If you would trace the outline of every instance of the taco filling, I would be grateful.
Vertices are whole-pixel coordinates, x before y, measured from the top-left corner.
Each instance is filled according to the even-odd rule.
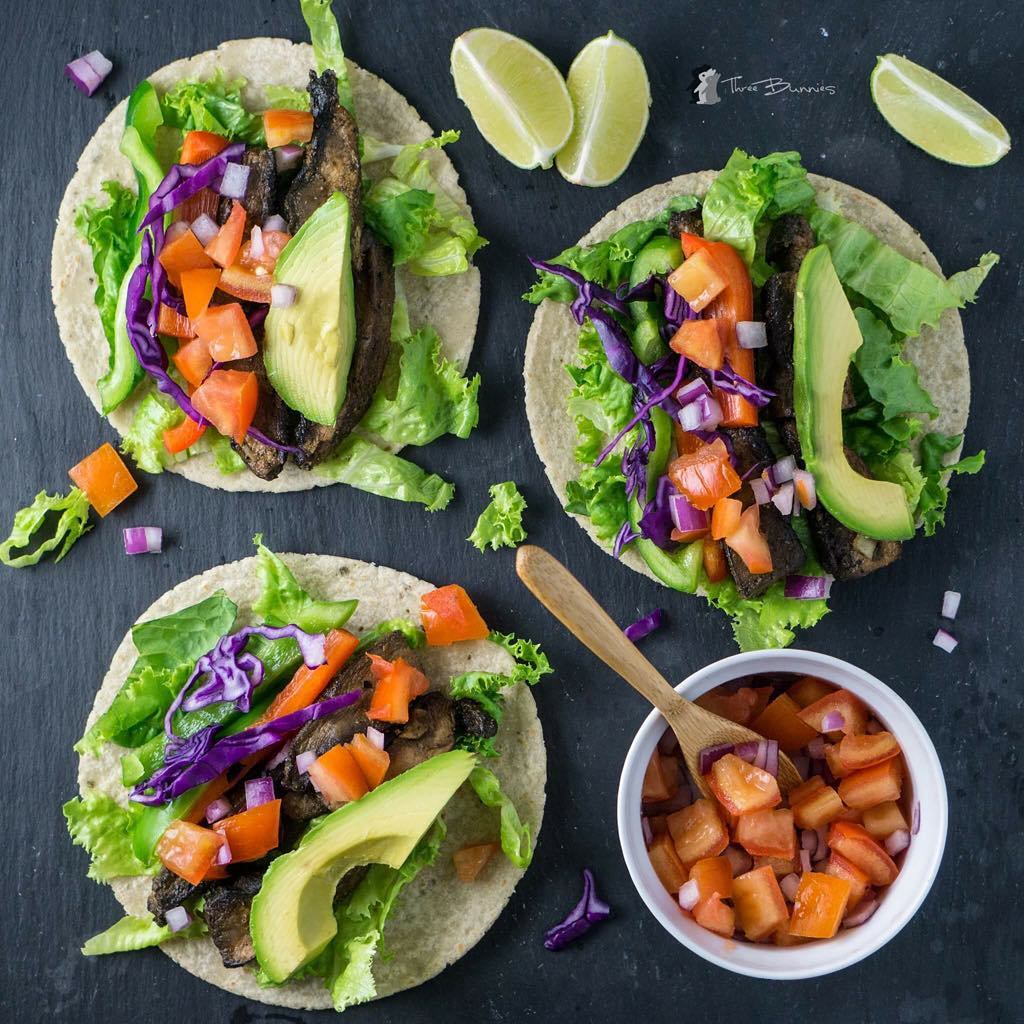
[[[286,564],[257,540],[260,595],[253,605],[255,620],[241,627],[236,605],[223,590],[169,615],[141,623],[132,630],[138,657],[112,701],[94,719],[76,749],[89,758],[119,754],[119,777],[90,784],[64,808],[71,836],[91,854],[90,876],[102,880],[151,876],[143,912],[130,915],[85,944],[86,954],[115,952],[206,936],[224,968],[254,970],[261,986],[281,986],[298,979],[321,978],[337,1010],[377,995],[373,967],[383,928],[401,890],[437,861],[447,831],[441,813],[466,781],[487,807],[502,811],[489,819],[490,836],[477,831],[451,855],[460,884],[474,881],[500,850],[518,870],[530,864],[532,836],[485,760],[498,756],[508,687],[535,683],[550,667],[535,645],[490,632],[461,586],[426,591],[420,598],[421,623],[387,619],[357,634],[345,628],[359,602],[317,600],[304,592]],[[438,647],[466,648],[458,663],[473,668],[473,642],[488,642],[513,655],[509,674],[469,671],[442,678],[420,668],[422,653]]]
[[[738,150],[702,194],[676,195],[655,215],[627,224],[600,242],[571,247],[549,261],[531,260],[539,276],[526,301],[565,303],[579,328],[574,359],[564,367],[572,382],[566,412],[576,425],[576,476],[565,484],[566,510],[589,521],[592,534],[618,557],[632,548],[654,576],[677,591],[702,594],[731,615],[741,648],[784,646],[825,614],[832,582],[857,579],[893,563],[918,528],[930,537],[943,522],[949,473],[977,473],[985,453],[948,463],[963,441],[927,426],[941,412],[903,348],[947,312],[972,300],[997,257],[989,252],[975,268],[947,279],[901,254],[819,197],[796,153],[776,153],[757,160]],[[535,397],[551,386],[531,380],[528,354],[528,399],[532,422],[551,415]]]

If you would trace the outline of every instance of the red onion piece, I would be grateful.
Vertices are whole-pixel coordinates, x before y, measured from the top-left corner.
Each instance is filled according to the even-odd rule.
[[[645,845],[649,848],[653,841],[653,831],[648,818],[642,815],[641,820],[642,831],[644,838]]]
[[[275,214],[267,218],[264,222],[262,226],[263,231],[274,231],[288,233],[289,229],[286,221],[282,216]]]
[[[705,775],[711,768],[714,763],[726,754],[734,752],[734,744],[719,744],[704,748],[698,753],[698,770],[701,775]]]
[[[217,224],[208,213],[203,213],[191,223],[191,229],[202,246],[208,245],[218,233],[219,229]]]
[[[366,736],[373,745],[379,749],[384,749],[385,739],[384,733],[371,725],[366,731]]]
[[[870,919],[879,907],[879,901],[872,895],[866,893],[855,911],[843,920],[842,925],[845,928],[852,928],[863,924]]]
[[[231,863],[232,859],[232,853],[226,836],[221,835],[221,846],[215,859],[215,863],[219,865],[226,865]]]
[[[827,599],[830,595],[831,587],[834,582],[834,577],[828,575],[820,576],[791,575],[786,577],[784,589],[784,597],[802,600]]]
[[[764,766],[764,770],[773,776],[777,777],[779,772],[779,746],[777,741],[769,739],[766,743],[766,753]]]
[[[779,881],[779,886],[787,900],[790,902],[795,902],[796,893],[800,883],[800,878],[795,872],[787,875]]]
[[[676,529],[685,532],[708,529],[708,512],[694,508],[682,493],[671,493],[668,499],[669,510],[672,521]]]
[[[809,850],[801,849],[799,855],[802,872],[810,872],[812,868],[811,863],[811,856]]]
[[[154,554],[162,552],[162,527],[132,527],[123,529],[123,541],[125,553],[130,555],[141,554]]]
[[[211,824],[228,816],[232,813],[232,806],[227,799],[221,797],[212,801],[207,807],[205,814],[206,820]]]
[[[249,166],[237,163],[230,163],[226,166],[217,190],[221,196],[232,199],[241,200],[245,197],[250,171]]]
[[[273,780],[268,776],[263,776],[252,779],[246,780],[245,786],[246,808],[252,809],[275,799]]]
[[[309,768],[316,759],[316,754],[311,751],[306,751],[297,755],[295,761],[297,771],[301,774],[306,774]]]
[[[813,854],[812,859],[816,862],[826,859],[830,854],[830,849],[827,842],[828,830],[827,826],[823,826],[816,830],[817,838],[817,848]]]
[[[940,648],[947,653],[951,653],[958,645],[958,640],[945,630],[940,628],[936,633],[933,639],[933,645]]]
[[[915,802],[912,809],[912,816],[911,831],[912,835],[917,835],[920,829],[921,817],[920,803],[916,801]]]
[[[283,284],[273,284],[271,287],[271,306],[275,308],[286,308],[294,305],[298,294],[297,290],[294,286]]]
[[[277,172],[284,172],[293,169],[301,162],[304,151],[303,147],[293,144],[289,144],[274,149],[276,168]]]
[[[941,614],[943,618],[954,620],[957,615],[961,600],[961,593],[948,590],[944,592]]]
[[[736,334],[740,349],[759,349],[767,346],[766,327],[765,322],[751,321],[738,321],[736,325]]]
[[[815,830],[807,829],[803,829],[800,834],[801,849],[811,851],[816,851],[818,846],[818,837]]]
[[[753,865],[753,860],[751,856],[747,851],[740,847],[735,845],[731,845],[726,848],[723,854],[730,862],[734,877],[745,873],[751,869]]]
[[[779,486],[787,482],[792,481],[796,465],[795,457],[791,456],[786,456],[769,469],[769,473],[774,485]]]
[[[767,504],[771,499],[771,493],[767,483],[761,479],[756,478],[749,480],[749,485],[753,494],[756,504],[761,505]]]
[[[678,901],[683,910],[692,911],[699,901],[699,888],[696,879],[689,879],[680,889],[678,895]]]
[[[787,516],[791,514],[793,510],[794,500],[794,486],[792,482],[783,482],[778,490],[771,498],[772,502],[782,515]]]
[[[176,220],[167,229],[164,236],[164,247],[183,235],[191,229],[191,223],[185,220]]]
[[[839,712],[832,711],[825,714],[822,719],[822,732],[828,732],[839,731],[843,729],[845,725],[845,717]]]
[[[257,225],[252,228],[250,236],[250,253],[253,258],[258,259],[263,257],[265,250],[262,228]]]
[[[65,68],[65,73],[79,90],[87,96],[92,96],[112,70],[113,64],[100,51],[94,50],[68,63]]]
[[[680,406],[684,406],[693,402],[702,397],[707,398],[711,398],[711,392],[704,380],[700,378],[699,378],[685,384],[676,391],[675,398]]]
[[[816,484],[813,475],[807,471],[798,468],[794,470],[793,477],[794,489],[798,504],[794,507],[798,513],[800,506],[812,511],[817,505]]]
[[[817,736],[808,743],[806,748],[809,756],[812,760],[823,760],[825,757],[825,739],[821,736]]]
[[[176,933],[182,930],[192,923],[192,919],[187,910],[182,906],[176,906],[166,911],[164,915],[167,926],[171,933]]]
[[[290,739],[281,746],[278,751],[266,765],[268,772],[285,761],[291,750],[293,739]]]
[[[885,847],[891,858],[894,857],[909,847],[911,839],[910,832],[905,829],[897,829],[885,840]]]
[[[757,758],[759,749],[759,745],[758,741],[748,741],[735,745],[733,752],[736,756],[750,764],[754,764]]]

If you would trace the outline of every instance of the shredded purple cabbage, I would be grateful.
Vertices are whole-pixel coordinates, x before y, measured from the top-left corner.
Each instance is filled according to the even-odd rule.
[[[140,231],[160,220],[186,200],[204,188],[217,186],[228,164],[239,162],[245,153],[245,143],[239,142],[230,145],[203,163],[195,165],[177,164],[172,167],[150,198],[147,214],[140,224]]]
[[[593,925],[608,918],[611,911],[611,907],[597,896],[594,876],[590,869],[584,868],[583,873],[584,888],[581,899],[565,919],[548,930],[545,935],[544,945],[548,950],[557,951],[579,938],[591,929]]]
[[[613,547],[613,557],[617,559],[621,556],[622,549],[626,546],[634,541],[642,535],[639,532],[635,531],[627,520],[622,526],[616,536]]]
[[[623,633],[631,642],[636,643],[664,625],[665,619],[664,609],[658,607],[625,628]]]
[[[659,479],[654,496],[646,505],[639,521],[639,525],[642,535],[663,550],[673,550],[678,543],[671,540],[673,525],[668,497],[676,490],[667,475]]]
[[[758,386],[735,372],[726,361],[720,370],[710,370],[710,378],[712,385],[719,388],[723,391],[734,393],[742,397],[759,409],[767,405],[776,393]]]

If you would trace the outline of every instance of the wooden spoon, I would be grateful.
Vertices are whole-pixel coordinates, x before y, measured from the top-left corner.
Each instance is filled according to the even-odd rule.
[[[723,743],[740,743],[764,739],[753,731],[710,712],[682,697],[642,654],[578,580],[548,552],[536,546],[524,545],[517,549],[516,568],[520,579],[534,595],[573,635],[660,711],[677,737],[691,778],[704,796],[712,796],[698,767],[698,756],[701,749]],[[778,781],[783,795],[803,781],[791,760],[780,751]]]

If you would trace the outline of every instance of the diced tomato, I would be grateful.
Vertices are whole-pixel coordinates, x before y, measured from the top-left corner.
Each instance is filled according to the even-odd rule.
[[[281,799],[275,799],[219,820],[213,824],[213,830],[225,837],[231,852],[231,863],[239,863],[259,860],[279,845]]]
[[[218,154],[229,144],[229,140],[223,136],[212,132],[199,130],[189,130],[184,137],[179,162],[183,164],[200,164],[205,162]]]
[[[222,272],[216,268],[183,271],[180,276],[182,291],[189,320],[194,321],[206,311],[216,289]]]
[[[700,312],[728,286],[728,279],[718,267],[716,262],[707,250],[700,250],[688,258],[668,276],[668,284],[685,299],[694,312]]]
[[[673,419],[672,422],[674,442],[677,454],[683,454],[698,450],[705,442],[700,439],[697,435],[691,432],[683,430],[677,420]]]
[[[824,746],[825,759],[831,773],[838,779],[844,778],[849,772],[842,763],[839,756],[839,745],[826,743]]]
[[[743,508],[741,500],[726,497],[719,499],[713,507],[711,525],[711,535],[713,540],[723,540],[739,530]]]
[[[272,274],[276,266],[277,259],[290,240],[292,236],[286,232],[269,230],[261,230],[262,250],[260,256],[254,256],[252,252],[252,243],[251,239],[243,244],[237,264],[247,269],[255,271],[258,267]]]
[[[428,592],[420,599],[421,621],[429,646],[444,646],[464,640],[487,639],[489,631],[475,605],[461,586],[452,584]]]
[[[255,372],[219,369],[211,372],[191,396],[192,403],[196,410],[221,433],[241,444],[253,420],[258,402],[259,388]]]
[[[774,944],[780,947],[790,947],[802,944],[805,940],[790,933],[788,921],[783,921],[776,929],[773,938]]]
[[[689,879],[697,881],[698,888],[701,900],[708,899],[715,895],[725,898],[732,898],[733,877],[731,863],[727,857],[718,856],[701,859],[692,865],[689,874]]]
[[[786,693],[800,708],[804,708],[818,700],[834,692],[836,688],[823,680],[812,676],[803,676],[794,683],[787,689]]]
[[[200,424],[187,415],[180,424],[163,432],[163,440],[165,448],[170,454],[176,454],[186,450],[196,443],[204,435],[206,428],[206,424]]]
[[[784,858],[760,855],[754,855],[753,860],[754,868],[769,867],[778,879],[800,871],[800,865],[796,857],[792,858]]]
[[[827,714],[836,713],[843,717],[843,726],[833,732],[838,733],[859,735],[865,732],[868,718],[868,710],[864,704],[856,695],[845,689],[839,689],[802,709],[798,716],[818,733],[826,733],[822,723]]]
[[[453,854],[453,862],[457,877],[464,882],[472,882],[500,848],[498,842],[491,842],[464,846]]]
[[[839,782],[839,795],[847,806],[856,810],[862,810],[882,803],[898,801],[901,795],[902,773],[900,759],[893,759],[871,767],[854,772]]]
[[[883,886],[891,884],[898,875],[898,867],[883,847],[878,844],[862,826],[849,822],[837,821],[830,826],[828,844],[831,849],[863,871],[873,885]]]
[[[783,693],[770,702],[761,714],[750,723],[750,728],[767,738],[776,740],[784,752],[791,753],[799,750],[816,737],[816,731],[801,720],[798,715],[799,708],[787,694]]]
[[[696,923],[708,930],[730,939],[734,934],[736,917],[734,909],[723,902],[717,894],[701,900],[694,908],[693,916]]]
[[[733,903],[739,925],[748,939],[757,941],[773,933],[789,916],[784,898],[775,875],[769,867],[760,867],[735,878],[733,885]]]
[[[722,544],[708,538],[704,540],[702,554],[704,570],[709,582],[719,582],[725,579],[728,574],[727,564]]]
[[[243,301],[265,304],[269,304],[271,300],[271,290],[274,282],[272,274],[265,272],[261,268],[251,269],[236,263],[224,269],[218,286],[219,290]]]
[[[740,556],[750,573],[755,574],[763,574],[773,571],[773,562],[771,552],[766,540],[760,529],[760,507],[755,504],[750,506],[742,513],[740,525],[735,531],[725,538],[725,543]]]
[[[214,264],[190,228],[186,229],[170,241],[165,243],[158,254],[158,259],[166,272],[171,284],[180,289],[181,285],[181,273],[188,270],[212,268]]]
[[[85,494],[90,504],[100,516],[104,517],[138,489],[138,485],[118,453],[109,443],[105,443],[68,471],[70,478]]]
[[[687,531],[681,531],[673,527],[670,533],[670,540],[681,543],[690,543],[705,538],[709,531],[709,527],[695,529]]]
[[[712,800],[699,799],[689,806],[667,816],[666,823],[679,859],[687,869],[699,860],[719,855],[729,845],[729,835]]]
[[[213,361],[207,342],[200,338],[196,337],[179,344],[177,351],[171,357],[172,361],[182,376],[193,389],[197,388],[203,383],[213,366]]]
[[[790,801],[796,826],[803,829],[818,829],[837,819],[844,811],[843,801],[832,787],[821,786],[817,790],[796,803]]]
[[[776,778],[766,771],[744,761],[730,752],[715,762],[706,778],[710,787],[719,801],[730,813],[740,815],[773,807],[781,803],[782,798]]]
[[[656,748],[646,768],[642,790],[642,802],[647,803],[659,803],[675,796],[680,786],[680,772],[676,759],[661,754]]]
[[[236,302],[222,305],[211,306],[193,321],[193,325],[199,338],[206,342],[211,356],[216,362],[228,362],[249,357],[257,352],[257,345],[251,328],[240,304]]]
[[[777,810],[761,810],[741,815],[734,831],[734,840],[752,855],[763,856],[792,860],[796,855],[796,836],[793,811],[786,809]]]
[[[233,200],[231,212],[227,220],[220,228],[217,234],[206,246],[204,252],[213,262],[224,268],[234,264],[241,248],[245,229],[245,208],[239,201]]]
[[[909,828],[908,824],[896,801],[886,801],[864,810],[862,817],[862,825],[874,839],[885,839],[897,830],[905,830]]]
[[[867,874],[854,864],[833,850],[825,867],[825,872],[832,876],[845,879],[850,885],[850,892],[847,907],[847,913],[859,903],[867,889],[870,881]]]
[[[157,856],[168,870],[193,885],[199,885],[213,865],[222,845],[222,838],[218,833],[191,822],[177,820],[170,824],[157,843],[155,850]]]
[[[196,335],[188,318],[162,302],[159,307],[157,331],[160,334],[181,339],[191,339]]]
[[[720,370],[724,363],[724,349],[719,331],[715,320],[684,320],[669,342],[670,347],[676,352],[692,361],[706,370]]]
[[[367,782],[355,758],[347,745],[336,744],[309,765],[308,773],[311,781],[328,805],[333,808],[352,801],[358,800],[368,792]]]
[[[676,894],[687,880],[687,873],[684,864],[680,861],[670,834],[666,832],[656,836],[648,849],[648,854],[653,868],[662,884],[670,894]]]
[[[258,724],[262,724],[306,707],[318,699],[328,684],[348,661],[358,646],[358,638],[343,628],[329,631],[325,639],[325,664],[314,668],[308,668],[304,665],[300,666],[290,682],[281,690],[261,717]]]
[[[747,725],[758,712],[763,695],[760,691],[767,688],[740,687],[732,693],[722,692],[716,689],[704,694],[696,699],[695,703],[708,711],[741,725]]]
[[[368,654],[371,664],[371,673],[375,681],[379,681],[396,672],[405,676],[408,681],[411,699],[425,694],[429,688],[429,682],[426,676],[403,658],[399,657],[392,662],[373,654]]]
[[[719,499],[733,494],[742,487],[742,481],[731,464],[728,451],[723,441],[719,438],[710,444],[704,444],[695,451],[681,454],[669,464],[668,474],[672,482],[694,507],[705,511],[712,508]]]
[[[818,872],[806,872],[802,876],[797,890],[789,926],[790,934],[808,938],[828,939],[835,935],[843,918],[851,892],[850,881],[840,877]]]
[[[310,112],[287,109],[271,109],[263,113],[264,130],[267,148],[274,148],[293,143],[305,143],[311,140],[313,132],[313,118]]]
[[[409,677],[402,673],[390,673],[376,684],[367,715],[371,720],[403,724],[408,722],[411,693]]]
[[[794,807],[800,802],[818,790],[824,787],[825,783],[821,776],[817,775],[812,776],[788,792],[787,797],[789,807]]]
[[[901,751],[899,744],[891,733],[884,731],[875,734],[845,735],[838,746],[838,758],[844,769],[849,772],[871,767],[898,756]]]
[[[369,740],[365,734],[357,733],[350,743],[351,752],[364,776],[368,785],[371,790],[380,785],[384,780],[390,765],[390,757],[386,750],[381,749]]]

